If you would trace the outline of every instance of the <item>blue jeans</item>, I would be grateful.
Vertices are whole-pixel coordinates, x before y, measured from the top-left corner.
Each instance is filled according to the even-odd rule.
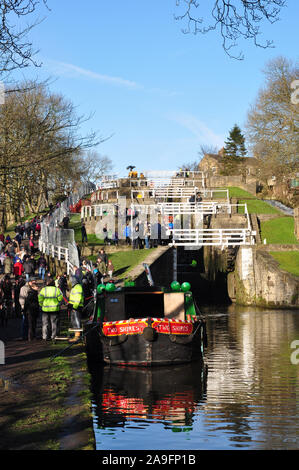
[[[39,276],[43,281],[45,277],[45,268],[43,267],[39,267],[39,272],[38,270],[39,274]]]

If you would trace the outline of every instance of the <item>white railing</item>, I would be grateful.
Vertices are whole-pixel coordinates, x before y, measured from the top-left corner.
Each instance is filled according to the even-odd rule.
[[[171,188],[167,187],[167,188],[148,189],[144,190],[144,189],[140,190],[136,189],[137,190],[131,190],[131,199],[138,198],[138,195],[141,199],[148,198],[168,198],[172,199],[179,198],[188,198],[195,195],[197,191],[197,187],[191,187]]]
[[[201,189],[199,192],[201,196],[202,197],[208,199],[206,198],[213,199],[226,199],[228,204],[229,202],[229,190],[227,189],[220,189],[214,188],[216,189]]]
[[[99,184],[97,188],[97,190],[108,189],[113,189],[118,187],[119,185],[119,184],[118,180],[112,181],[113,180],[109,181],[104,181]]]
[[[101,180],[101,182],[105,182],[117,180],[119,177],[119,175],[117,174],[112,174],[110,175],[104,175]]]
[[[59,260],[62,260],[66,262],[67,266],[67,274],[68,274],[72,271],[73,267],[69,259],[69,252],[68,248],[63,247],[54,245],[54,244],[43,242],[39,242],[39,250],[43,253]]]
[[[166,215],[189,214],[198,214],[196,213],[208,215],[217,213],[217,206],[218,208],[217,202],[213,202],[183,203],[170,203],[165,202],[163,203],[158,203],[158,206],[161,213]]]
[[[113,198],[113,194],[112,194],[106,189],[104,190],[98,190],[94,193],[92,194],[91,199],[92,202],[108,200]],[[119,191],[117,190],[115,190],[115,198],[118,199],[119,195]],[[111,188],[114,189],[116,188]]]
[[[203,245],[208,246],[224,246],[247,245],[251,245],[255,244],[255,238],[256,232],[248,229],[242,229],[238,228],[234,229],[230,228],[231,229],[173,229],[168,231],[172,236],[172,244],[178,246],[199,246]]]
[[[92,206],[82,206],[81,209],[81,218],[85,218],[93,216],[92,215]]]
[[[188,179],[176,178],[155,178],[153,179],[148,179],[148,186],[156,188],[163,188],[167,187],[172,188],[190,186],[195,186],[195,182],[193,178]]]
[[[169,187],[171,188],[158,188],[154,190],[154,194],[153,197],[158,198],[185,198],[193,196],[195,196],[198,189],[197,187],[181,187],[173,188]]]
[[[200,171],[196,171],[182,170],[150,170],[146,171],[143,171],[144,176],[148,178],[176,178],[174,177],[183,178],[196,178],[200,179],[204,177],[204,172]]]

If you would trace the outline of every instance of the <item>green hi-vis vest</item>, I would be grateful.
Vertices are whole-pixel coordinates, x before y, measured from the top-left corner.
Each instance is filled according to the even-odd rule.
[[[58,288],[54,286],[45,286],[40,292],[38,296],[39,305],[41,306],[43,312],[56,312],[60,310],[60,303],[61,303],[63,299],[63,295],[59,288]]]
[[[82,286],[80,284],[76,284],[71,290],[69,299],[69,303],[72,304],[74,309],[76,309],[79,307],[83,307],[84,303],[84,299],[83,290]]]

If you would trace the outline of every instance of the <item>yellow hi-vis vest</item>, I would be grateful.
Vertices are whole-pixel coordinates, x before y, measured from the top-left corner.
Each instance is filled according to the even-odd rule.
[[[84,303],[84,297],[82,285],[78,284],[76,284],[71,290],[69,299],[69,303],[72,304],[74,309],[78,309],[78,307],[83,307]]]
[[[56,312],[60,310],[60,303],[61,303],[63,299],[63,295],[59,288],[58,288],[54,286],[45,286],[40,292],[38,296],[39,305],[41,306],[43,312],[51,313],[52,312]]]

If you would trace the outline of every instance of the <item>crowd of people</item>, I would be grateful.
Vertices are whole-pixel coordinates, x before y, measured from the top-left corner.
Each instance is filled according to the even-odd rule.
[[[92,263],[87,259],[80,259],[80,266],[74,266],[73,271],[69,275],[65,272],[54,277],[50,272],[47,261],[43,253],[39,252],[37,245],[39,236],[38,221],[34,219],[24,230],[19,226],[15,228],[16,235],[13,239],[0,233],[0,327],[5,328],[11,318],[20,319],[20,339],[31,341],[37,338],[37,323],[39,318],[41,319],[42,329],[41,339],[45,341],[54,340],[59,333],[60,321],[62,309],[68,309],[70,322],[69,326],[74,330],[74,337],[69,340],[75,342],[80,334],[84,309],[93,297],[94,290],[98,284],[108,281],[113,282],[114,267],[103,248],[99,251],[96,262]]]

